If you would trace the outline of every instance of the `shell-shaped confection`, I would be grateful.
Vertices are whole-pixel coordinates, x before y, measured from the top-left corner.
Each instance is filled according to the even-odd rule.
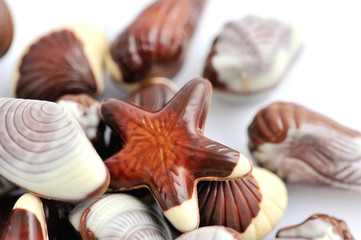
[[[138,82],[149,77],[161,76],[165,77],[169,77],[175,74],[180,69],[183,64],[190,41],[197,24],[206,0],[181,0],[177,1],[169,0],[157,0],[149,6],[122,32],[116,38],[111,47],[110,53],[106,60],[107,67],[114,80],[118,82],[133,83]]]
[[[10,215],[8,222],[4,229],[0,229],[0,235],[2,240],[19,239],[46,240],[48,239],[47,228],[43,206],[40,198],[28,193],[26,193],[19,198],[15,204]],[[1,234],[2,230],[4,232]]]
[[[104,81],[102,73],[102,69],[103,57],[107,47],[106,39],[102,32],[90,25],[77,24],[66,26],[56,29],[41,37],[27,48],[15,71],[13,79],[14,95],[21,98],[46,100],[53,101],[65,94],[72,94],[85,93],[94,96],[100,95],[104,89]]]
[[[268,169],[276,173],[287,181],[326,185],[357,191],[361,191],[361,170],[360,166],[361,156],[361,133],[341,125],[333,120],[297,104],[291,103],[276,102],[259,111],[254,118],[248,129],[249,141],[249,148],[254,158],[262,165]]]
[[[200,182],[198,188],[198,194],[200,214],[200,226],[220,225],[232,228],[241,233],[244,239],[261,239],[270,232],[281,219],[285,210],[287,203],[287,191],[285,186],[281,179],[276,175],[263,168],[255,167],[251,175],[247,177],[240,179],[228,181],[212,182]]]
[[[276,86],[290,66],[299,51],[301,47],[301,39],[296,29],[287,23],[272,19],[266,19],[254,16],[248,16],[238,21],[232,21],[227,23],[214,41],[209,54],[207,58],[204,70],[204,77],[209,79],[212,83],[214,87],[224,93],[230,94],[231,92],[234,96],[245,97],[264,92]]]
[[[225,227],[221,226],[208,226],[206,227],[202,227],[183,234],[177,238],[175,239],[178,240],[205,240],[203,239],[212,240],[243,240],[242,235],[238,232],[230,228]]]
[[[46,198],[68,201],[78,201],[94,197],[102,193],[107,189],[109,182],[109,173],[103,162],[71,114],[58,104],[45,101],[4,98],[0,98],[0,175],[15,184],[29,191]]]
[[[308,239],[310,240],[327,239],[354,240],[355,239],[352,235],[347,225],[344,221],[328,215],[326,214],[314,214],[307,219],[303,222],[299,224],[292,226],[286,227],[281,229],[277,232],[276,239]]]
[[[5,1],[4,0],[0,0],[0,58],[6,54],[12,43],[13,37],[13,30],[14,32],[12,17],[10,12]]]
[[[111,194],[93,201],[86,202],[73,210],[70,216],[70,220],[79,231],[83,239],[110,239],[112,235],[125,240],[128,239],[141,239],[145,240],[150,239],[172,239],[171,234],[163,219],[161,219],[158,215],[136,198],[130,195],[124,194]]]

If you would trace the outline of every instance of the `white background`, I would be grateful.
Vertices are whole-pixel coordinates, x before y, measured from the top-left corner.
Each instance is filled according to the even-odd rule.
[[[209,0],[193,39],[186,63],[174,79],[177,86],[181,87],[192,78],[200,76],[212,41],[223,25],[227,21],[240,19],[249,14],[274,18],[296,24],[304,37],[304,46],[301,54],[279,86],[268,96],[260,101],[234,104],[213,99],[205,130],[206,136],[236,149],[249,156],[247,145],[248,141],[246,130],[255,113],[272,102],[279,100],[299,103],[313,110],[328,116],[346,126],[361,131],[361,78],[360,74],[361,64],[361,2],[353,1],[334,1],[320,0],[316,1],[258,0],[247,1],[229,0]],[[14,17],[15,33],[13,44],[7,55],[0,60],[0,97],[10,97],[10,79],[14,66],[25,47],[40,34],[58,25],[75,21],[83,21],[93,23],[104,31],[110,41],[151,1],[145,0],[122,1],[118,0],[89,1],[83,0],[59,0],[55,1],[35,0],[6,0]],[[289,195],[289,203],[283,219],[276,228],[298,223],[315,213],[326,213],[346,221],[356,239],[361,239],[361,194],[324,187],[287,184]],[[112,97],[124,98],[124,92],[117,89],[111,81],[107,78],[107,88],[101,99]],[[268,237],[274,237],[274,231]]]

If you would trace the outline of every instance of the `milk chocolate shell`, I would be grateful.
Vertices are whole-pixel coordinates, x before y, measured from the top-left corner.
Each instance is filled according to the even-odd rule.
[[[249,148],[255,160],[268,169],[276,173],[281,177],[291,182],[301,182],[305,183],[326,185],[356,191],[361,191],[361,170],[360,166],[361,156],[361,133],[341,125],[333,120],[297,104],[291,103],[276,102],[258,112],[254,118],[248,129],[249,141]]]
[[[200,226],[219,225],[228,227],[240,232],[243,238],[249,240],[254,240],[261,239],[271,231],[281,219],[286,208],[288,199],[286,187],[282,181],[278,176],[263,168],[254,167],[252,175],[244,178],[230,181],[208,182],[200,182],[198,185],[198,194],[200,214]]]
[[[268,19],[252,16],[248,16],[239,21],[228,22],[214,41],[206,61],[204,72],[204,77],[209,79],[218,93],[230,98],[246,99],[251,96],[266,92],[276,86],[290,66],[301,48],[301,39],[296,29],[289,24],[272,19]]]
[[[185,233],[175,239],[178,240],[202,240],[206,239],[217,240],[243,240],[242,235],[238,232],[230,228],[228,228],[221,226],[209,226],[207,227],[202,227],[198,229]]]
[[[106,64],[109,71],[114,80],[118,82],[135,83],[147,78],[156,76],[169,77],[177,73],[183,64],[188,47],[206,0],[157,0],[146,8],[124,31],[119,34],[111,46],[110,52],[106,59]]]
[[[171,239],[171,234],[164,220],[139,200],[132,196],[125,194],[111,194],[81,204],[74,209],[70,215],[70,220],[74,226],[80,233],[83,240],[104,239],[109,239],[113,236],[116,236],[120,239],[128,240],[135,239],[150,240],[152,239],[167,240]]]
[[[0,58],[4,56],[10,47],[12,43],[13,37],[13,31],[14,31],[13,27],[13,23],[11,13],[10,13],[6,3],[4,0],[0,0]]]
[[[4,98],[0,98],[0,175],[22,188],[46,198],[68,201],[78,201],[94,197],[105,192],[109,183],[109,174],[104,164],[72,115],[56,103],[44,101]]]
[[[0,229],[0,236],[2,240],[22,239],[43,240],[48,240],[47,227],[44,213],[43,204],[39,198],[28,193],[20,197],[19,200],[15,203],[8,221],[4,229]]]
[[[324,214],[315,214],[310,217],[300,224],[280,229],[277,233],[276,239],[282,240],[293,239],[297,240],[304,239],[310,240],[327,239],[353,240],[355,239],[350,232],[347,225],[344,221],[328,215]]]
[[[78,23],[57,28],[44,35],[37,40],[26,49],[17,67],[14,72],[13,81],[13,88],[14,96],[27,99],[36,99],[53,101],[65,94],[74,94],[85,93],[94,96],[98,96],[104,91],[104,82],[102,68],[104,54],[107,48],[106,38],[102,32],[91,25]]]

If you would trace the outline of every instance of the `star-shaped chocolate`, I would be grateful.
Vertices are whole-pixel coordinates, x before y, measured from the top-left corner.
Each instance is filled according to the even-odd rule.
[[[252,171],[252,164],[249,159],[237,151],[207,138],[203,134],[203,130],[210,103],[212,89],[209,81],[198,78],[191,81],[180,90],[162,109],[156,112],[149,112],[129,103],[115,99],[109,99],[101,104],[101,113],[103,120],[124,140],[124,148],[105,161],[111,175],[111,182],[110,187],[114,189],[130,189],[142,187],[148,187],[154,196],[169,221],[180,231],[187,231],[197,228],[199,223],[199,215],[196,188],[197,182],[201,180],[221,180],[232,179],[245,176]]]

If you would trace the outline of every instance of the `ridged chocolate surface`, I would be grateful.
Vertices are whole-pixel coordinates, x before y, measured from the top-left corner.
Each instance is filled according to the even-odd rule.
[[[10,13],[6,3],[4,0],[0,0],[0,58],[5,55],[5,54],[11,46],[13,38],[13,31],[14,31],[13,27],[13,23],[11,13]]]
[[[251,223],[252,221],[257,215],[260,210],[260,203],[262,199],[262,194],[260,191],[258,183],[252,175],[241,179],[229,181],[205,182],[198,182],[198,196],[200,215],[200,226],[219,225],[229,227],[238,231],[239,232],[244,232]]]
[[[333,186],[352,190],[361,191],[361,170],[359,166],[361,158],[361,133],[341,125],[333,120],[296,104],[278,102],[272,104],[258,112],[248,129],[249,140],[249,147],[254,157],[260,164],[281,176],[289,181],[315,183]]]
[[[158,76],[168,77],[174,75],[182,66],[187,49],[206,0],[158,0],[153,3],[144,10],[115,40],[111,47],[111,54],[113,59],[121,70],[124,82],[130,83],[142,80],[149,77]]]
[[[29,47],[22,59],[19,68],[19,79],[16,79],[16,96],[21,98],[30,99],[36,99],[53,101],[63,95],[68,94],[85,93],[93,95],[97,92],[97,87],[92,70],[84,53],[84,45],[75,35],[71,30],[59,30],[51,33],[41,38]]]

